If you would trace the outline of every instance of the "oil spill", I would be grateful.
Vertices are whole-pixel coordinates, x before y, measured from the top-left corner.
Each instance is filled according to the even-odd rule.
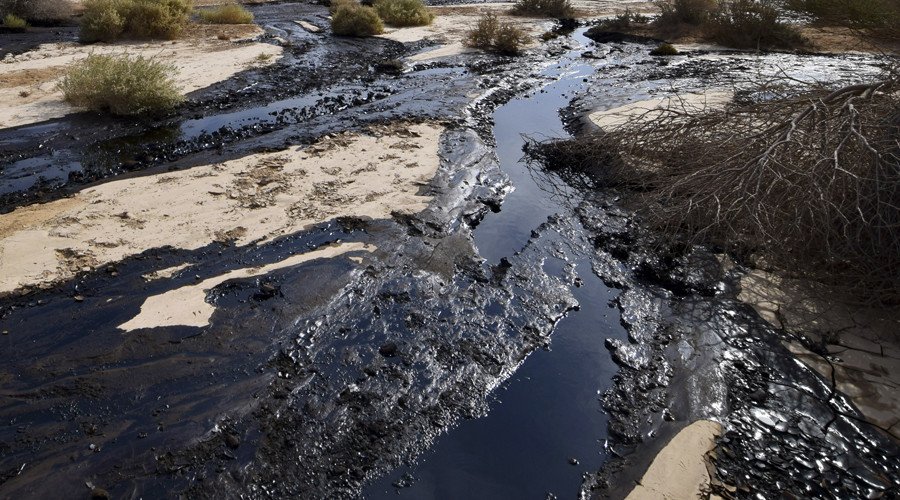
[[[149,168],[179,168],[312,141],[325,134],[395,120],[439,120],[449,128],[441,140],[441,168],[425,191],[435,199],[423,213],[386,220],[341,219],[273,241],[237,247],[224,241],[193,252],[158,249],[80,276],[64,286],[0,299],[0,342],[10,359],[0,373],[0,496],[88,496],[96,486],[116,497],[354,497],[420,493],[469,497],[474,492],[504,497],[602,494],[626,483],[629,467],[666,428],[700,417],[722,420],[727,431],[717,450],[718,475],[745,497],[769,487],[811,497],[890,494],[897,481],[897,448],[860,423],[847,403],[779,347],[776,336],[733,300],[733,281],[702,248],[676,259],[657,256],[654,242],[611,192],[586,192],[563,176],[519,163],[522,133],[554,135],[579,128],[579,117],[591,107],[609,107],[662,92],[675,82],[683,89],[702,87],[723,73],[756,72],[747,60],[694,63],[689,55],[662,65],[634,43],[591,44],[564,36],[518,59],[469,54],[438,65],[416,65],[399,72],[379,71],[376,64],[422,48],[383,41],[326,38],[298,28],[294,19],[323,25],[324,7],[287,3],[252,7],[272,43],[286,44],[285,62],[197,93],[183,111],[143,123],[106,123],[85,115],[31,128],[32,144],[22,146],[13,130],[0,133],[0,166],[6,179],[13,162],[35,160],[22,178],[54,154],[80,163],[70,178],[48,177],[48,187],[12,188],[2,200],[6,209],[106,176]],[[124,333],[115,328],[135,315],[146,298],[240,268],[261,267],[329,244],[368,243],[368,250],[223,283],[210,290],[205,300],[217,307],[206,328],[166,327]],[[523,118],[536,113],[561,115],[532,129]],[[147,281],[145,274],[186,265],[169,278]],[[514,491],[502,486],[521,473],[530,478]],[[804,57],[777,55],[775,60],[802,63]]]

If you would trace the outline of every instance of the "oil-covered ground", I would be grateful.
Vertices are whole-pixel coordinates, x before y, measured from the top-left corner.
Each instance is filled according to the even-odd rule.
[[[710,455],[714,492],[726,498],[898,498],[900,447],[873,426],[826,380],[795,359],[775,332],[737,298],[741,268],[725,268],[711,251],[697,247],[679,259],[659,257],[652,234],[618,204],[619,193],[593,187],[590,179],[523,160],[522,136],[560,138],[585,129],[586,114],[669,92],[721,88],[776,72],[828,81],[851,81],[878,74],[878,59],[870,56],[752,55],[707,50],[665,61],[646,55],[652,47],[633,41],[594,42],[549,20],[533,25],[561,35],[513,57],[476,52],[428,60],[414,59],[439,41],[399,42],[384,38],[344,38],[305,30],[295,20],[328,28],[324,6],[280,2],[252,7],[265,42],[282,47],[282,58],[191,94],[187,104],[169,115],[133,121],[85,113],[0,131],[0,200],[6,221],[53,207],[48,237],[73,239],[103,214],[72,221],[71,205],[103,200],[121,182],[183,191],[194,205],[158,198],[189,214],[156,234],[143,249],[115,259],[131,233],[154,225],[123,199],[109,237],[47,251],[70,266],[7,292],[0,301],[0,340],[6,360],[0,369],[0,495],[5,498],[285,498],[428,498],[625,497],[669,438],[698,419],[719,422],[724,430]],[[196,245],[171,242],[203,217],[229,222],[234,211],[241,219]],[[0,232],[7,243],[22,230],[10,221]],[[42,37],[71,40],[71,31],[41,31]],[[397,163],[388,180],[365,176]],[[225,197],[229,212],[204,212]],[[27,53],[28,41],[18,41],[11,53]],[[234,171],[233,184],[214,184]],[[296,192],[305,179],[315,188]]]

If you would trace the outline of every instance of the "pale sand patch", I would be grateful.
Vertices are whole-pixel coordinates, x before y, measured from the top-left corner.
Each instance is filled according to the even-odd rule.
[[[223,163],[195,167],[187,170],[111,181],[84,190],[67,199],[22,208],[0,216],[0,294],[25,286],[47,286],[69,279],[79,272],[163,246],[193,250],[217,241],[234,241],[238,246],[273,238],[340,216],[387,218],[394,213],[412,214],[425,209],[431,197],[417,193],[432,180],[439,165],[438,147],[442,128],[428,123],[415,125],[396,124],[371,128],[370,134],[340,133],[305,149],[293,148],[277,153],[256,154]]]
[[[682,429],[663,449],[655,458],[637,486],[627,495],[626,500],[643,500],[656,499],[679,500],[706,498],[709,493],[710,481],[706,456],[715,446],[715,438],[721,435],[722,429],[720,423],[704,420],[699,420]]]
[[[66,103],[56,86],[68,67],[91,54],[102,55],[127,53],[133,56],[155,57],[175,65],[177,69],[176,83],[185,94],[227,79],[238,72],[250,67],[272,64],[281,56],[283,48],[265,43],[234,43],[256,37],[264,32],[260,27],[247,25],[239,27],[213,28],[204,26],[197,29],[195,35],[186,39],[173,41],[127,42],[85,45],[74,43],[42,44],[38,49],[15,56],[10,56],[0,61],[0,127],[14,127],[60,117],[80,110]],[[218,32],[229,33],[230,40],[218,40]],[[271,57],[260,59],[261,53]]]
[[[673,95],[631,103],[611,109],[594,111],[588,115],[589,120],[602,129],[611,130],[637,119],[648,121],[664,117],[672,113],[697,113],[702,111],[722,108],[733,99],[733,93],[724,91],[709,91],[711,92],[692,93]]]
[[[154,281],[160,279],[165,279],[173,277],[181,271],[188,268],[193,265],[189,263],[185,263],[180,265],[174,266],[142,275],[141,277],[147,281]]]
[[[760,270],[754,270],[741,277],[738,299],[752,306],[761,317],[777,329],[782,329],[794,335],[804,335],[822,344],[831,356],[831,360],[810,351],[796,341],[785,342],[785,346],[801,361],[829,381],[833,380],[837,390],[847,395],[868,421],[883,429],[896,440],[900,440],[900,350],[897,346],[896,333],[900,327],[900,311],[895,308],[868,309],[842,302],[840,293],[831,293],[826,289],[813,294],[803,281],[785,278]]]
[[[501,17],[503,21],[511,22],[528,34],[530,41],[525,48],[538,45],[538,37],[545,29],[540,26],[547,23],[547,19],[524,18],[506,15],[514,3],[491,3],[489,4],[470,4],[429,8],[437,15],[431,25],[425,26],[397,28],[389,26],[385,26],[386,33],[379,37],[406,43],[425,40],[437,42],[440,46],[412,56],[407,59],[416,62],[451,56],[480,50],[467,47],[463,44],[467,32],[472,29],[484,12],[492,12]]]
[[[222,275],[207,279],[199,283],[170,291],[159,295],[148,297],[143,303],[139,314],[118,327],[129,332],[137,329],[170,326],[187,326],[200,327],[207,326],[216,308],[205,301],[206,293],[216,286],[228,280],[264,275],[277,270],[294,266],[320,258],[331,258],[351,252],[365,250],[365,245],[358,242],[351,242],[326,247],[302,254],[292,256],[282,261],[258,267],[235,270]]]

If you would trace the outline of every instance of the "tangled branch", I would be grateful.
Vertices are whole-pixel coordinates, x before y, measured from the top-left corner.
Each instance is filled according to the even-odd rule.
[[[894,69],[879,81],[830,90],[815,87],[801,94],[772,86],[760,89],[764,99],[751,99],[720,109],[692,109],[677,102],[667,110],[654,110],[621,126],[565,143],[531,145],[531,149],[546,163],[593,173],[594,180],[631,188],[630,204],[674,243],[715,245],[741,256],[753,255],[789,274],[848,287],[860,297],[891,303],[900,302],[900,78]]]

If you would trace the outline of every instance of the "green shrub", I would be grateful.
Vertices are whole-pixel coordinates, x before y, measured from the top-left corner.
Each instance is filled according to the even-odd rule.
[[[716,0],[663,0],[658,3],[660,14],[656,21],[658,25],[666,27],[676,26],[680,24],[701,25],[707,21],[717,6]]]
[[[209,9],[202,9],[197,11],[198,16],[202,22],[210,24],[249,24],[253,22],[253,14],[244,7],[238,4],[227,4]]]
[[[379,0],[373,5],[379,16],[385,23],[396,26],[422,26],[431,24],[434,18],[434,14],[419,0]]]
[[[81,27],[79,36],[81,40],[87,42],[102,41],[111,42],[116,40],[124,34],[126,27],[126,20],[120,12],[124,12],[124,3],[130,3],[130,0],[87,0],[84,2],[85,12],[81,21]]]
[[[574,17],[575,11],[569,0],[517,0],[510,12],[512,15],[523,16],[548,17],[561,19]]]
[[[331,23],[333,32],[338,35],[355,36],[368,36],[383,33],[383,24],[374,8],[361,5],[355,2],[338,5],[333,15]]]
[[[67,0],[0,0],[0,13],[10,14],[36,24],[58,24],[70,20],[73,14],[73,4]]]
[[[174,39],[181,35],[191,12],[191,0],[135,0],[133,9],[129,12],[127,17],[128,21],[127,34],[136,38],[167,39]]]
[[[354,7],[361,4],[356,0],[328,0],[329,13],[333,16],[341,5],[346,5],[352,7]]]
[[[805,40],[794,27],[779,21],[780,12],[774,0],[728,0],[722,2],[706,23],[706,29],[709,36],[718,43],[739,48],[789,48],[804,44]]]
[[[849,26],[858,29],[866,30],[878,36],[889,38],[900,38],[900,2],[892,0],[787,0],[787,6],[794,10],[810,14],[826,22]]]
[[[7,14],[4,19],[2,26],[8,28],[18,29],[22,29],[26,28],[29,24],[24,19],[13,14]]]
[[[86,59],[75,64],[69,71],[59,85],[67,101],[76,106],[98,111],[106,111],[119,115],[136,115],[161,110],[171,109],[182,102],[183,98],[172,78],[176,71],[173,65],[140,56],[131,57],[126,54],[116,55],[97,55],[91,54]]]
[[[517,52],[527,39],[525,32],[508,22],[500,22],[495,14],[486,11],[481,17],[474,28],[467,33],[464,43],[468,46],[507,53]]]
[[[662,43],[650,52],[650,55],[659,56],[671,56],[678,55],[679,51],[672,45],[668,43]]]
[[[80,39],[86,42],[102,41],[111,42],[121,38],[175,39],[181,34],[191,11],[190,0],[86,0],[84,4],[85,12],[81,22]]]

